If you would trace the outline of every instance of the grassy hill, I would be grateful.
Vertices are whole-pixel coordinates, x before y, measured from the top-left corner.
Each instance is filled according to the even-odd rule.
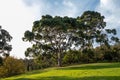
[[[0,79],[3,80],[120,80],[120,63],[94,63],[92,64],[84,64],[71,66],[59,68],[50,68],[42,70],[39,70],[35,71],[20,75],[11,77],[10,78]]]

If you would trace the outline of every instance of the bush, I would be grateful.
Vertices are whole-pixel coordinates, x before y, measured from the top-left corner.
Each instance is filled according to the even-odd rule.
[[[7,72],[7,68],[6,70],[3,66],[0,66],[0,79],[2,77],[6,77]]]
[[[67,52],[66,52],[63,58],[63,63],[66,64],[67,64],[80,63],[81,57],[81,55],[82,53],[78,51],[71,50]]]
[[[20,60],[13,57],[8,57],[4,59],[3,66],[0,67],[0,77],[6,77],[16,75],[21,74],[25,72],[25,66],[23,62],[23,61]]]

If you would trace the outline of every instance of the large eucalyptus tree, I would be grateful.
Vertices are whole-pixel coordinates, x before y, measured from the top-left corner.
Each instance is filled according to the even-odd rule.
[[[98,43],[108,45],[111,40],[115,41],[119,41],[119,38],[112,36],[116,34],[116,30],[114,29],[106,29],[106,23],[104,20],[104,15],[103,17],[100,13],[92,11],[87,11],[83,13],[82,16],[76,17],[78,18],[65,17],[61,17],[57,16],[53,17],[49,15],[43,16],[42,17],[40,20],[34,22],[33,25],[32,29],[30,32],[29,30],[25,31],[23,39],[23,41],[28,41],[32,43],[33,45],[32,47],[27,49],[25,53],[26,56],[38,57],[43,54],[56,54],[57,56],[58,67],[62,65],[61,58],[62,55],[65,51],[70,49],[74,47],[76,48],[80,48],[81,50],[88,49],[92,49],[94,45],[94,43]],[[111,34],[111,36],[108,36],[108,34]]]
[[[63,65],[61,63],[61,57],[63,53],[64,52],[69,49],[70,49],[73,43],[73,39],[72,39],[73,37],[72,36],[74,35],[72,31],[75,31],[76,19],[67,17],[61,17],[57,16],[53,17],[49,15],[45,15],[47,16],[42,16],[42,19],[38,21],[35,21],[33,25],[32,31],[27,31],[25,32],[23,40],[25,41],[29,41],[33,43],[33,47],[32,48],[28,48],[26,52],[26,56],[31,56],[32,53],[32,56],[38,56],[40,54],[50,54],[52,53],[57,55],[58,61],[57,59],[58,63],[58,67],[59,66]]]

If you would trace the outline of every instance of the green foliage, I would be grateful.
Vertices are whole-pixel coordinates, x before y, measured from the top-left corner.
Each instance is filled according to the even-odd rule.
[[[44,68],[52,66],[52,62],[53,62],[51,59],[51,55],[49,54],[45,54],[43,55],[39,55],[39,57],[36,57],[35,62],[38,64],[40,64],[38,65],[42,68]]]
[[[104,45],[100,46],[101,47],[96,47],[94,53],[95,53],[95,57],[96,61],[105,61],[118,62],[120,61],[120,47],[119,49],[120,44],[118,43],[114,45],[109,46],[111,47],[109,48]]]
[[[5,58],[5,59],[2,66],[0,66],[0,77],[6,77],[16,75],[21,74],[25,72],[25,66],[23,62],[23,61],[20,60],[13,57],[9,57]]]
[[[82,52],[78,51],[73,51],[71,50],[65,53],[64,52],[63,63],[69,65],[67,64],[82,63],[86,63],[101,62],[107,62],[105,61],[110,62],[120,62],[120,44],[118,43],[114,44],[116,45],[111,45],[109,49],[107,46],[103,45],[100,46],[93,49],[84,49]]]
[[[12,36],[8,33],[10,32],[8,32],[4,29],[2,29],[1,25],[0,27],[0,53],[4,55],[2,56],[9,56],[9,52],[12,50],[12,46],[11,45],[10,46],[8,42],[10,42],[12,38]]]
[[[28,31],[27,30],[24,34],[25,37],[28,38],[29,42],[30,41],[34,38],[34,34],[32,32]],[[23,39],[24,41],[24,38]]]
[[[61,55],[72,46],[73,41],[72,32],[70,32],[75,30],[75,28],[72,28],[75,26],[75,22],[76,22],[74,18],[64,17],[57,16],[53,17],[49,15],[45,15],[47,16],[42,16],[42,19],[38,21],[35,21],[33,24],[33,26],[32,31],[27,31],[24,33],[24,37],[23,39],[24,41],[28,41],[33,42],[33,46],[32,47],[27,49],[25,53],[26,56],[32,57],[36,58],[34,57],[40,56],[44,54],[57,54],[58,62],[58,66],[61,66]],[[35,54],[32,54],[33,53]]]
[[[63,61],[64,64],[69,64],[80,63],[81,61],[82,56],[81,58],[82,53],[78,51],[71,50],[69,51],[64,54]]]

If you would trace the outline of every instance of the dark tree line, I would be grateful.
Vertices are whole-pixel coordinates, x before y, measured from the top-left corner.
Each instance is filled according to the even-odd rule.
[[[42,64],[42,60],[43,62],[44,60],[49,63],[53,63],[53,61],[57,62],[58,67],[59,66],[62,66],[62,57],[64,57],[64,53],[68,52],[68,51],[76,49],[83,53],[90,53],[87,55],[91,55],[92,53],[93,48],[94,44],[97,44],[99,46],[104,45],[108,47],[110,47],[110,42],[119,42],[119,40],[116,36],[115,38],[116,32],[116,30],[114,29],[106,29],[106,23],[104,20],[104,15],[103,17],[100,13],[93,11],[85,11],[82,15],[77,17],[78,18],[66,17],[68,16],[63,17],[57,16],[53,17],[49,15],[41,16],[43,17],[39,20],[34,22],[33,25],[32,30],[30,31],[25,31],[23,39],[23,41],[28,41],[32,43],[33,44],[32,47],[27,48],[25,55],[28,57],[32,57],[36,60]]]
[[[108,47],[106,45],[102,45],[93,49],[85,51],[86,52],[82,52],[77,50],[73,50],[69,51],[64,54],[65,56],[63,58],[63,62],[64,66],[66,64],[73,64],[77,63],[75,64],[82,63],[89,63],[104,62],[120,62],[120,44],[118,43],[114,45],[112,45]]]

